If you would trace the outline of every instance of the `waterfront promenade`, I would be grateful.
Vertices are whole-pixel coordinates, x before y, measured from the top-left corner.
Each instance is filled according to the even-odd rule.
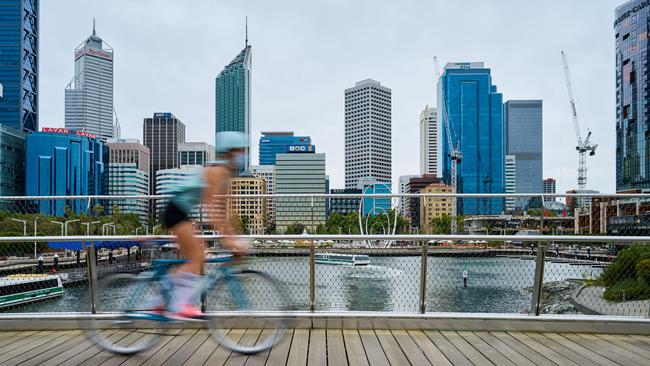
[[[650,365],[650,336],[565,333],[391,330],[318,329],[297,329],[290,331],[283,341],[267,352],[252,356],[234,354],[216,344],[205,330],[189,329],[171,329],[156,347],[145,353],[128,357],[111,354],[93,346],[80,331],[34,331],[0,332],[0,365],[249,365],[501,365]],[[256,329],[233,329],[234,334],[248,342],[255,342],[261,331]],[[107,330],[115,338],[128,343],[139,336],[139,332]]]

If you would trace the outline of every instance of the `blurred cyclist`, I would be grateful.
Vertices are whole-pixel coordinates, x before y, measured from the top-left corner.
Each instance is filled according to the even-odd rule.
[[[163,221],[166,227],[177,237],[181,253],[188,261],[180,266],[168,279],[173,289],[174,296],[169,310],[172,317],[184,319],[199,319],[204,315],[194,305],[203,280],[201,275],[205,260],[203,242],[194,235],[194,229],[189,217],[190,213],[202,202],[206,205],[216,205],[225,208],[224,199],[213,196],[227,194],[228,190],[230,177],[244,169],[246,158],[245,154],[248,147],[248,137],[242,132],[218,132],[216,138],[216,150],[219,160],[212,162],[185,181],[182,186],[177,189],[174,196],[170,201],[163,214]],[[227,219],[227,215],[216,215],[212,218],[216,230],[224,236],[221,246],[237,254],[244,254],[248,248],[246,244],[237,238],[237,232]],[[208,210],[212,213],[217,210]]]

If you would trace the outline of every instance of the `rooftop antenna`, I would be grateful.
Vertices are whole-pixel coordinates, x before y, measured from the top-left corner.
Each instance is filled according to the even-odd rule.
[[[96,36],[95,18],[93,16],[93,28],[92,35],[95,36]]]
[[[245,18],[245,46],[248,46],[248,36],[247,19],[247,15]]]

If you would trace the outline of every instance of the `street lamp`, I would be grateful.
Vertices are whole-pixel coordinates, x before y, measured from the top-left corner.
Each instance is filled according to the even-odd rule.
[[[11,218],[12,221],[19,222],[23,223],[24,228],[23,233],[24,231],[23,236],[26,236],[27,230],[27,224],[26,220]]]
[[[37,216],[35,216],[34,219],[34,236],[37,236],[37,221],[39,217]],[[34,242],[34,258],[37,259],[37,244],[38,243]]]
[[[108,230],[105,230],[109,227],[112,227],[113,229],[113,235],[115,235],[115,225],[112,223],[106,223],[102,225],[102,235],[107,235]]]
[[[65,235],[64,234],[64,222],[54,221],[49,221],[52,223],[57,224],[61,226],[61,236]]]
[[[94,224],[101,223],[101,221],[95,221],[91,222],[81,223],[82,225],[86,225],[87,230],[86,231],[86,235],[89,236],[90,234],[90,225]]]
[[[158,226],[159,229],[160,225],[155,225],[154,227],[153,225],[152,231],[152,235],[155,235],[155,231]]]
[[[68,235],[68,231],[67,228],[69,223],[80,221],[79,219],[71,219],[73,220],[68,220],[64,222],[64,235],[66,236]]]

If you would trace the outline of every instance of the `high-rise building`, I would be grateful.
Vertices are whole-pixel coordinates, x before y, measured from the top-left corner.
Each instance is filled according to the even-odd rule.
[[[25,161],[26,139],[26,133],[20,130],[4,126],[0,124],[0,196],[21,196],[25,194]]]
[[[414,194],[421,193],[421,190],[430,185],[442,183],[441,179],[432,174],[427,174],[420,176],[416,176],[410,179],[406,187],[407,193]],[[408,209],[411,226],[419,229],[423,223],[420,222],[421,214],[420,209],[422,201],[423,202],[421,197],[413,197],[408,200]]]
[[[9,127],[24,131],[38,131],[39,127],[38,108],[39,72],[39,18],[40,0],[0,0],[0,87],[2,91],[0,99],[0,124]]]
[[[178,144],[179,166],[192,165],[204,166],[207,162],[215,160],[215,147],[205,142],[182,142]]]
[[[113,49],[104,42],[96,33],[93,20],[93,30],[91,35],[75,49],[74,76],[65,90],[65,124],[66,128],[92,133],[103,139],[115,137],[115,128],[113,120]]]
[[[50,128],[44,127],[41,132],[29,133],[26,138],[26,196],[60,196],[101,195],[106,193],[106,186],[105,165],[108,159],[108,151],[103,143],[94,135],[81,131],[75,131],[62,128]],[[66,206],[75,213],[87,212],[88,204],[87,200],[42,200],[34,202],[42,215],[63,216],[66,212]]]
[[[505,155],[505,194],[512,194],[516,193],[517,179],[517,161],[515,155]],[[516,199],[513,197],[506,197],[505,202],[505,208],[507,211],[511,211],[515,209],[516,204]]]
[[[432,233],[433,227],[432,223],[433,219],[446,216],[451,217],[452,215],[452,203],[453,198],[449,197],[435,196],[426,196],[421,199],[420,210],[420,217],[419,221],[422,229],[422,233]],[[452,187],[441,182],[436,183],[432,183],[421,189],[419,193],[428,194],[449,194],[453,193]],[[449,232],[438,233],[435,234],[448,234]]]
[[[379,82],[367,79],[356,83],[354,87],[345,90],[345,188],[357,188],[359,179],[370,178],[380,183],[391,184],[392,171],[391,166],[392,153],[391,136],[392,123],[391,114],[391,89],[383,86]]]
[[[392,207],[392,199],[389,197],[364,197],[362,200],[362,207],[363,205],[362,213],[364,216],[371,215],[377,215],[388,214]],[[357,189],[361,190],[364,195],[385,194],[390,194],[392,189],[391,184],[382,183],[372,178],[366,177],[359,180],[357,184]]]
[[[255,177],[259,177],[265,180],[266,186],[266,194],[272,195],[275,194],[276,176],[276,169],[275,165],[252,165],[250,171]],[[270,224],[275,222],[275,198],[267,198],[266,210],[267,214],[267,223]]]
[[[438,138],[437,115],[437,109],[434,107],[430,107],[427,105],[420,115],[420,174],[431,174],[438,175]]]
[[[227,201],[228,212],[232,215],[237,217],[241,221],[243,228],[247,233],[255,235],[263,234],[267,225],[266,199],[260,198],[232,198]],[[263,178],[255,177],[250,171],[246,170],[238,176],[231,179],[229,187],[229,193],[233,195],[261,195],[266,194],[266,182]]]
[[[398,201],[398,211],[401,216],[406,217],[410,215],[409,210],[410,200],[405,197],[400,197]],[[399,177],[399,182],[398,193],[403,194],[408,193],[408,185],[411,178],[419,177],[416,175],[406,175]]]
[[[438,105],[442,105],[443,95],[449,114],[441,112],[442,137],[447,135],[444,118],[449,121],[451,140],[458,144],[463,157],[457,168],[457,193],[505,193],[505,164],[504,127],[502,94],[497,92],[497,87],[493,85],[490,71],[481,61],[471,63],[448,63],[438,83]],[[457,207],[459,214],[500,214],[504,209],[504,198],[460,198]],[[451,180],[451,161],[448,155],[449,147],[446,142],[442,147],[441,155],[444,181],[449,184]]]
[[[543,168],[542,160],[543,154],[543,147],[542,100],[509,100],[504,105],[506,155],[511,155],[515,157],[516,186],[513,193],[542,193]],[[519,197],[514,200],[516,207],[526,209],[541,203],[536,199]]]
[[[321,153],[304,154],[300,153],[276,154],[276,194],[307,194],[311,193],[320,194],[325,194],[325,154]],[[324,224],[326,215],[325,208],[325,200],[316,198],[313,201],[309,199],[289,197],[287,198],[277,198],[276,203],[276,228],[280,233],[284,233],[289,225],[296,223],[302,224],[306,228],[313,232],[319,224]]]
[[[180,167],[179,160],[178,145],[185,141],[185,125],[171,113],[154,113],[153,117],[144,119],[143,129],[144,145],[150,149],[150,167],[149,171],[150,179],[150,186],[149,191],[151,195],[155,194],[157,185],[156,181],[157,177],[156,171],[163,169],[171,169]]]
[[[219,73],[215,80],[215,105],[216,109],[215,120],[215,133],[226,131],[238,131],[247,134],[250,142],[251,123],[250,118],[251,106],[250,102],[251,92],[251,47],[246,39],[245,48]],[[250,161],[250,149],[246,149],[246,160],[245,169],[249,169]]]
[[[311,143],[311,138],[308,136],[294,136],[294,132],[262,132],[262,135],[259,140],[259,165],[275,165],[276,161],[276,154],[281,153],[290,153],[297,152],[314,153],[316,152],[315,147]]]
[[[616,7],[614,24],[615,34],[616,86],[616,190],[621,191],[633,189],[650,189],[650,106],[647,101],[650,97],[648,87],[649,81],[649,64],[647,52],[650,48],[648,36],[650,32],[650,3],[645,0],[633,0]]]
[[[108,195],[132,196],[137,195],[141,196],[149,194],[149,185],[150,153],[149,148],[143,145],[136,139],[109,139],[106,144],[109,152],[108,171]],[[148,218],[148,199],[114,199],[109,201],[111,206],[117,206],[121,213],[136,213],[143,222]]]
[[[546,194],[555,194],[556,192],[556,180],[553,178],[545,178],[543,182],[543,193]],[[544,201],[554,201],[557,199],[554,197],[546,197],[545,196]]]
[[[333,197],[329,199],[329,211],[328,215],[335,213],[346,215],[352,213],[358,213],[361,202],[361,197]],[[355,188],[347,188],[345,189],[333,189],[329,192],[332,194],[361,194],[363,190]]]

